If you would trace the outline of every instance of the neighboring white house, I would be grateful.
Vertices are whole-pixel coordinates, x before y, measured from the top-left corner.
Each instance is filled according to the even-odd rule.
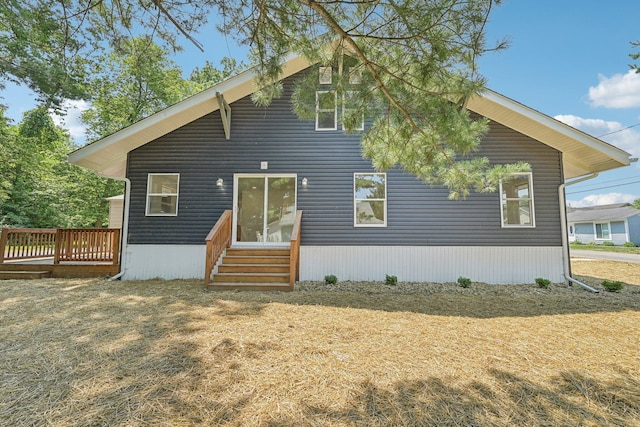
[[[629,204],[623,203],[580,208],[567,207],[568,234],[570,242],[578,241],[584,243],[594,242],[600,244],[609,241],[619,246],[627,242],[632,242],[640,245],[640,210],[636,209]]]
[[[109,207],[108,228],[122,228],[123,216],[124,195],[119,195],[111,197],[105,199],[109,202]]]

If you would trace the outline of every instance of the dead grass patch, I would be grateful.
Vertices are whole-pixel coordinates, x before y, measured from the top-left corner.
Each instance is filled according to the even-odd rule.
[[[33,281],[0,281],[0,419],[6,425],[50,425],[54,426],[115,425],[360,426],[436,426],[640,425],[640,368],[637,362],[640,337],[640,286],[629,285],[619,294],[591,294],[577,287],[553,285],[547,291],[532,285],[508,286],[473,285],[466,290],[454,284],[343,284],[343,289],[308,283],[291,293],[206,292],[199,281],[108,282],[90,279],[64,280],[48,279]]]

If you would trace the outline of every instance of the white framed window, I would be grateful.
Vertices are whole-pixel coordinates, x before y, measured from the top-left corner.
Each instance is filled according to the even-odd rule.
[[[146,216],[177,216],[178,208],[179,178],[179,174],[175,173],[148,173],[146,206]]]
[[[362,71],[360,67],[349,67],[347,68],[348,78],[349,84],[357,85],[362,83]]]
[[[346,118],[353,114],[357,109],[358,93],[351,91],[347,91],[343,93],[343,108],[342,115],[343,123]],[[357,121],[353,129],[361,131],[364,130],[364,114],[360,114],[354,119]]]
[[[354,173],[354,227],[386,227],[387,223],[387,202],[386,173]]]
[[[316,130],[337,130],[337,93],[334,91],[316,91]]]
[[[594,229],[595,239],[598,240],[611,240],[610,229],[610,223],[608,222],[604,222],[602,223],[594,223]]]
[[[508,178],[500,181],[500,192],[501,202],[500,207],[501,211],[502,227],[535,227],[535,215],[532,176],[531,172],[511,174]]]
[[[330,66],[323,66],[319,67],[319,84],[324,84],[328,85],[332,84],[332,67]]]

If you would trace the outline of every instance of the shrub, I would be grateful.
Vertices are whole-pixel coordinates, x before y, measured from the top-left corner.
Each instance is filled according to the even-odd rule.
[[[636,244],[632,242],[626,242],[621,246],[626,247],[636,247]]]
[[[591,241],[586,244],[589,246],[596,246],[598,245],[595,241]]]
[[[536,278],[535,281],[539,288],[548,289],[550,285],[551,281],[549,279],[541,278]]]
[[[336,284],[338,281],[337,277],[334,275],[326,275],[324,279],[325,279],[325,283],[330,284]]]
[[[464,277],[463,278],[462,276],[457,279],[457,283],[462,287],[464,288],[468,288],[470,287],[472,282],[471,279]]]
[[[607,291],[612,292],[617,292],[621,291],[624,287],[624,286],[623,282],[619,281],[610,281],[606,280],[602,282],[602,285]]]
[[[394,286],[397,285],[398,281],[398,280],[397,276],[393,275],[386,275],[385,282],[385,284]]]
[[[584,243],[576,239],[573,243],[575,245],[584,245]]]
[[[604,243],[603,241],[603,246],[614,246],[614,243],[611,241],[605,241]]]

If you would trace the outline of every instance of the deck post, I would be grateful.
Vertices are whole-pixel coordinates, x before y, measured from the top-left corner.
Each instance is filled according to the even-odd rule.
[[[54,260],[54,265],[56,265],[60,263],[60,257],[62,234],[62,229],[56,229],[55,247]]]
[[[7,228],[3,228],[2,231],[0,238],[0,264],[4,263],[5,253],[9,229]]]

